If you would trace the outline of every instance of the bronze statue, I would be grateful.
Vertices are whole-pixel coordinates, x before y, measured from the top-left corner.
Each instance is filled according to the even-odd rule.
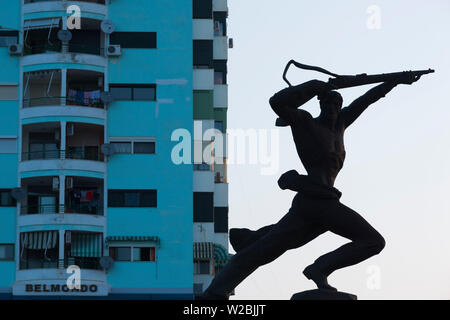
[[[253,231],[246,229],[230,229],[230,242],[237,253],[215,278],[200,299],[227,299],[235,287],[260,266],[271,262],[288,250],[300,247],[328,230],[350,240],[350,242],[320,257],[303,270],[303,274],[315,283],[319,289],[329,292],[338,292],[328,283],[327,278],[335,270],[359,263],[381,252],[385,245],[385,239],[367,221],[356,212],[340,202],[341,192],[334,187],[335,178],[343,166],[346,153],[343,138],[345,130],[359,117],[366,108],[384,96],[399,84],[411,84],[420,79],[421,75],[435,71],[415,71],[369,76],[364,74],[355,76],[340,76],[329,72],[321,68],[306,66],[291,60],[286,67],[283,77],[290,86],[272,96],[269,101],[272,108],[279,117],[275,123],[279,126],[290,126],[298,154],[308,174],[300,175],[294,170],[284,173],[278,181],[280,188],[293,190],[297,192],[288,213],[278,223]],[[300,68],[323,72],[335,77],[326,82],[313,80],[292,87],[285,77],[291,63]],[[373,88],[346,107],[342,108],[343,99],[336,89],[377,82],[384,82]],[[322,113],[314,119],[309,112],[297,108],[317,95]]]

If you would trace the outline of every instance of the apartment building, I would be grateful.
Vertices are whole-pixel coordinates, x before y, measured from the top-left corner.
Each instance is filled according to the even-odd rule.
[[[29,299],[38,298],[61,299],[82,298],[111,299],[191,299],[203,290],[228,259],[228,186],[226,174],[226,153],[212,151],[215,162],[177,163],[173,162],[174,131],[181,128],[192,133],[191,146],[212,147],[218,140],[205,135],[195,139],[194,127],[200,125],[204,131],[212,127],[226,133],[227,90],[227,53],[229,45],[226,29],[227,0],[177,0],[169,1],[125,0],[31,0],[3,1],[0,16],[0,185],[0,299]]]

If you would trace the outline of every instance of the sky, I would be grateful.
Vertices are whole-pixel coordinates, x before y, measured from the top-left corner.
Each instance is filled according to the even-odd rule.
[[[290,59],[307,64],[319,66],[338,74],[372,74],[434,68],[436,73],[424,76],[411,86],[399,85],[384,98],[370,107],[345,133],[346,160],[334,186],[343,192],[341,202],[357,211],[383,235],[387,244],[382,253],[357,265],[338,270],[329,277],[329,282],[340,290],[358,295],[358,299],[450,299],[450,104],[448,97],[450,86],[450,0],[388,0],[302,1],[296,0],[229,0],[228,36],[233,38],[234,48],[229,50],[228,76],[229,90],[228,129],[274,129],[275,116],[267,100],[286,85],[282,79],[283,68]],[[229,228],[244,227],[254,229],[277,222],[289,210],[295,192],[278,189],[277,180],[282,173],[291,169],[306,173],[296,153],[289,128],[279,128],[278,157],[278,168],[270,174],[262,174],[265,164],[230,164],[228,168],[229,196]],[[301,248],[288,251],[277,260],[258,269],[238,286],[232,299],[289,299],[294,293],[315,288],[314,283],[303,277],[302,270],[319,256],[340,246],[349,240],[328,232]],[[294,85],[313,79],[327,81],[328,75],[291,68],[287,76]],[[345,106],[372,87],[372,85],[341,90]],[[318,100],[314,99],[302,106],[314,116],[319,114]]]

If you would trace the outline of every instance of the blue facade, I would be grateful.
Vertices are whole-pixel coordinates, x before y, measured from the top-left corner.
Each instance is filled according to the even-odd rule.
[[[0,14],[1,31],[18,30],[18,41],[25,53],[19,55],[10,54],[8,45],[0,45],[0,91],[6,95],[0,98],[0,144],[6,147],[12,138],[17,144],[16,153],[0,149],[0,190],[19,188],[26,193],[25,199],[17,199],[13,205],[0,206],[0,245],[6,253],[13,244],[14,256],[0,261],[0,299],[70,299],[74,297],[91,299],[193,299],[193,165],[175,165],[171,159],[172,148],[177,143],[171,141],[172,132],[179,128],[193,131],[193,43],[192,2],[183,0],[163,1],[133,0],[116,0],[102,4],[75,2],[82,7],[82,20],[101,40],[98,45],[108,47],[110,36],[100,30],[100,23],[107,18],[115,24],[115,32],[156,32],[156,48],[138,48],[122,47],[120,56],[73,51],[71,47],[56,50],[49,47],[58,42],[57,38],[42,43],[48,48],[36,52],[32,40],[42,35],[32,30],[45,30],[51,38],[51,28],[65,29],[64,22],[50,28],[44,25],[26,30],[26,23],[41,23],[65,16],[60,1],[38,1],[34,3],[11,1],[3,5]],[[112,85],[155,85],[156,99],[114,101],[108,104],[92,99],[88,102],[71,101],[68,97],[71,89],[85,92],[110,91]],[[99,287],[93,295],[66,295],[61,289],[67,276],[63,269],[77,261],[86,262],[89,270],[82,269],[82,283],[86,276],[88,283]],[[156,190],[156,206],[143,204],[138,207],[109,205],[108,194],[113,190]],[[108,156],[102,154],[100,146],[121,140],[154,141],[155,152],[118,153]],[[118,258],[107,272],[98,267],[99,256],[109,256],[113,247],[135,247],[142,251],[140,261],[127,261]],[[87,253],[90,241],[98,236],[102,237],[104,245],[101,252]],[[76,237],[84,237],[86,252],[75,256],[73,247]],[[156,237],[158,242],[139,241],[139,237]],[[92,192],[100,197],[96,207],[92,205]],[[11,87],[18,92],[16,99],[10,99]],[[94,147],[94,157],[85,155]],[[131,249],[134,260],[138,257],[135,249]],[[128,237],[126,241],[106,240]],[[56,291],[45,291],[53,285]]]

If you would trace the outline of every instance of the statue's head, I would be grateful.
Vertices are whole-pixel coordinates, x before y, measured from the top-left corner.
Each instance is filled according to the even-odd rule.
[[[320,102],[321,113],[327,116],[337,116],[339,113],[342,107],[343,99],[341,95],[336,91],[327,91],[327,92],[323,94],[318,96],[318,98]]]

